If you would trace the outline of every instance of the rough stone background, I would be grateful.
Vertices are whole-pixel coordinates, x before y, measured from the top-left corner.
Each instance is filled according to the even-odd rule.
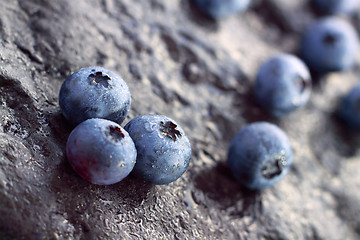
[[[254,103],[251,90],[258,67],[262,62],[280,52],[297,53],[300,35],[310,22],[319,17],[307,1],[267,0],[254,0],[248,11],[216,22],[207,18],[188,0],[161,1],[157,0],[0,0],[0,239],[250,239],[360,239],[360,138],[354,133],[346,130],[334,115],[339,99],[358,82],[359,66],[348,72],[331,74],[315,78],[312,96],[306,107],[280,120],[269,117]],[[81,179],[71,168],[64,153],[66,141],[71,129],[62,116],[58,104],[58,91],[66,76],[82,67],[98,65],[111,69],[123,76],[132,93],[132,109],[125,123],[135,116],[151,113],[160,113],[175,119],[183,128],[191,141],[193,152],[192,161],[187,172],[176,182],[162,186],[154,186],[130,176],[120,183],[109,186],[95,186]],[[288,134],[294,151],[294,165],[288,176],[274,187],[258,192],[252,192],[241,187],[230,175],[225,163],[229,142],[239,129],[248,123],[265,119],[276,124]],[[358,27],[358,18],[354,17],[351,21]]]

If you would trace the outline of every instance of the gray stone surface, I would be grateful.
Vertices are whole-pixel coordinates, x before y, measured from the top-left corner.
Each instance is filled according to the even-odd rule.
[[[257,69],[263,61],[279,52],[297,53],[299,36],[309,22],[318,17],[310,7],[308,1],[254,0],[249,11],[215,22],[207,19],[187,0],[77,0],[0,0],[0,217],[1,239],[300,239],[360,239],[360,233],[360,138],[354,133],[348,132],[334,116],[339,98],[358,82],[359,67],[349,72],[332,74],[316,79],[312,96],[306,107],[280,120],[271,119],[253,101],[251,89]],[[81,179],[71,168],[64,154],[65,144],[71,129],[62,116],[58,104],[58,91],[66,76],[82,67],[99,65],[117,72],[125,79],[132,93],[132,109],[124,124],[135,116],[151,113],[164,114],[176,120],[183,128],[191,141],[193,152],[192,161],[187,172],[176,182],[162,186],[155,186],[130,176],[122,182],[109,186],[92,185]],[[260,192],[252,192],[240,187],[230,175],[225,163],[229,142],[239,129],[248,123],[260,120],[270,121],[281,127],[289,136],[294,152],[294,165],[289,175],[277,185]]]

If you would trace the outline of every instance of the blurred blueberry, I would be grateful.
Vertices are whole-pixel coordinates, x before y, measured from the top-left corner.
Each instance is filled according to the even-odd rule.
[[[89,67],[81,69],[70,76],[64,81],[61,87],[59,95],[59,101],[60,107],[64,116],[71,124],[75,126],[85,120],[92,118],[104,118],[118,123],[119,124],[124,120],[130,108],[131,100],[130,92],[125,82],[120,76],[113,72],[101,67]]]
[[[93,119],[88,119],[77,126],[71,133],[67,141],[66,150],[67,157],[72,167],[81,177],[90,182],[96,184],[107,185],[117,183],[127,176],[132,170],[136,161],[136,150],[133,142],[129,135],[121,126],[114,122],[108,120],[95,118]]]
[[[313,0],[314,6],[321,12],[327,14],[338,14],[351,15],[355,14],[358,10],[360,1],[358,0]]]
[[[339,110],[340,116],[342,118],[349,128],[354,129],[358,131],[360,130],[360,85],[358,85],[355,87],[343,98],[342,103]]]
[[[305,105],[309,99],[311,91],[311,77],[308,69],[304,63],[298,58],[292,55],[286,54],[281,54],[268,60],[259,69],[254,87],[255,96],[259,104],[268,112],[275,117],[281,117]]]
[[[176,180],[185,172],[190,162],[191,156],[191,145],[182,128],[174,121],[166,116],[158,115],[144,115],[132,119],[125,127],[135,144],[137,151],[137,162],[134,168],[135,175],[139,176],[146,180],[155,184],[167,184]]]
[[[199,9],[209,16],[214,19],[216,19],[228,16],[236,13],[246,9],[248,6],[250,2],[250,0],[194,0],[195,4],[199,7]]]
[[[350,69],[355,63],[358,46],[358,36],[353,26],[342,18],[338,17],[326,17],[312,23],[305,32],[302,39],[301,48],[301,53],[304,60],[313,71],[320,73],[324,73],[334,71],[340,71]]]
[[[240,130],[231,142],[228,154],[228,165],[235,178],[241,182],[245,186],[250,189],[261,189],[272,185],[280,181],[288,172],[292,163],[292,150],[288,139],[285,133],[280,128],[273,124],[266,122],[256,122],[251,124],[250,124]]]

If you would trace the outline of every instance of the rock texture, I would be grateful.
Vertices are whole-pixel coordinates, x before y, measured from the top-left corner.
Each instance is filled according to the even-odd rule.
[[[257,69],[263,61],[280,52],[296,53],[300,35],[309,22],[318,17],[307,1],[267,0],[254,0],[249,10],[216,22],[207,18],[188,0],[77,0],[5,0],[0,2],[0,217],[1,239],[257,239],[360,239],[360,140],[357,134],[346,130],[334,116],[338,101],[358,80],[359,68],[349,72],[332,74],[316,78],[311,99],[306,107],[280,120],[269,117],[254,103],[251,89]],[[72,127],[62,117],[58,104],[58,93],[64,78],[80,67],[99,65],[117,72],[125,79],[132,93],[132,107],[125,123],[135,116],[152,113],[167,115],[177,121],[189,136],[193,150],[192,161],[188,170],[179,180],[168,185],[154,186],[131,176],[122,182],[109,186],[92,185],[81,179],[71,168],[64,153],[66,141]],[[288,176],[275,186],[260,192],[252,192],[241,187],[230,175],[225,163],[229,142],[239,129],[248,123],[260,120],[270,121],[278,125],[289,135],[294,152],[294,165]]]

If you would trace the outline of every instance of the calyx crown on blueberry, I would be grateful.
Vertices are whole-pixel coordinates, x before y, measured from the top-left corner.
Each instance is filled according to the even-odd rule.
[[[182,136],[182,135],[180,131],[176,129],[177,127],[177,125],[170,121],[165,122],[165,124],[162,120],[160,123],[161,128],[160,128],[162,133],[166,136],[170,138],[175,141],[178,140],[176,139]]]
[[[111,125],[110,127],[109,125],[108,131],[105,133],[107,134],[111,137],[112,137],[114,141],[119,141],[125,137],[125,136],[120,127]]]
[[[328,33],[330,34],[325,34],[323,38],[323,42],[328,45],[331,46],[335,45],[338,37],[337,38],[336,34],[332,34]]]
[[[102,86],[106,88],[110,87],[112,86],[108,83],[112,80],[109,77],[102,72],[94,72],[96,73],[92,73],[88,76],[91,85],[97,85]],[[92,70],[95,71],[95,69]]]
[[[265,178],[270,179],[274,178],[276,176],[280,175],[287,164],[287,161],[285,155],[285,151],[281,151],[280,155],[275,157],[274,156],[274,161],[268,161],[264,163],[261,169],[261,173]]]

